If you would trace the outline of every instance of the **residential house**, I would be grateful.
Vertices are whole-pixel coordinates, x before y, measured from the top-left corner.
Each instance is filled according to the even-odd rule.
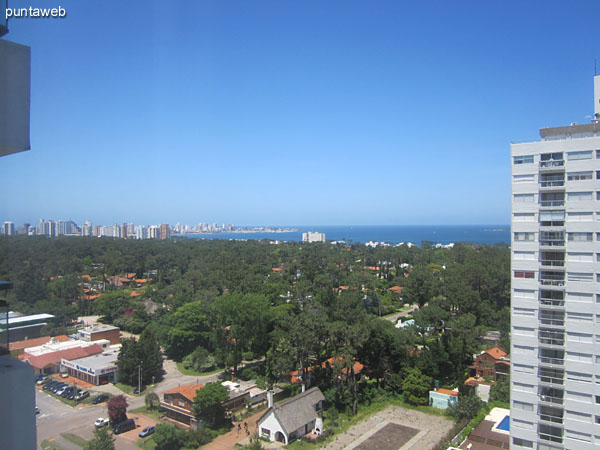
[[[194,429],[198,429],[198,421],[193,411],[193,404],[198,390],[204,387],[204,384],[194,384],[181,386],[168,390],[163,393],[163,399],[160,403],[161,408],[165,411],[168,417],[178,422],[189,426]]]
[[[314,387],[296,396],[270,407],[259,419],[257,423],[259,431],[259,436],[274,442],[276,441],[287,444],[309,433],[320,434],[323,429],[322,413],[324,397],[319,388]]]
[[[475,356],[475,360],[473,365],[469,366],[471,377],[482,378],[487,377],[494,381],[508,377],[510,372],[510,360],[507,356],[507,353],[498,346],[495,346],[486,350]]]
[[[435,408],[447,410],[450,405],[458,402],[458,390],[451,390],[440,388],[434,389],[436,390],[429,391],[429,405]]]

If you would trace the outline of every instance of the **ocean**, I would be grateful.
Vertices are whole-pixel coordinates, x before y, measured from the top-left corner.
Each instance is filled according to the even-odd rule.
[[[341,241],[366,243],[370,241],[397,244],[401,242],[409,242],[419,245],[424,241],[430,241],[435,243],[446,244],[460,242],[468,242],[484,244],[510,243],[510,225],[472,225],[432,226],[308,226],[297,227],[289,226],[285,228],[296,228],[299,232],[284,232],[280,233],[270,232],[242,233],[229,232],[205,234],[190,234],[184,236],[190,238],[209,239],[260,240],[264,239],[284,241],[302,241],[302,232],[311,231],[325,233],[327,241]]]

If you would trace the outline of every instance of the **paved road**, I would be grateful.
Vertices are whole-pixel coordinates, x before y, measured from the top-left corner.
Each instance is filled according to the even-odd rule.
[[[60,433],[73,433],[87,440],[93,438],[94,422],[99,417],[107,417],[106,403],[95,405],[81,405],[74,408],[62,402],[43,391],[36,389],[36,403],[41,412],[37,417],[37,437],[38,447],[43,440],[51,440],[66,450],[81,450],[80,448],[61,437]],[[222,374],[218,373],[199,377],[182,375],[173,361],[165,360],[163,366],[166,372],[162,381],[153,390],[161,396],[162,392],[178,386],[197,383],[202,384],[218,380]],[[117,436],[116,446],[117,450],[139,450],[134,443],[122,436]],[[145,402],[144,396],[135,396],[126,395],[129,411],[144,406]],[[93,391],[103,391],[115,394],[123,394],[119,389],[111,385],[95,387]]]
[[[411,315],[415,310],[419,309],[418,305],[413,305],[412,304],[411,309],[389,316],[382,318],[385,320],[392,321],[390,322],[396,323],[399,318],[401,317],[405,317]]]

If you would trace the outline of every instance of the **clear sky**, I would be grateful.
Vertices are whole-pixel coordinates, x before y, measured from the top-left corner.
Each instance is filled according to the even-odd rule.
[[[212,1],[92,0],[9,0],[11,8],[63,6],[67,11],[66,19],[12,19],[5,39],[32,46],[31,151],[0,158],[0,220],[37,223],[41,219],[91,220],[96,224],[130,221],[137,223],[209,222],[264,225],[400,224],[506,224],[510,222],[510,141],[537,138],[540,127],[589,122],[593,109],[594,58],[600,59],[598,40],[600,1],[512,1],[216,0]]]

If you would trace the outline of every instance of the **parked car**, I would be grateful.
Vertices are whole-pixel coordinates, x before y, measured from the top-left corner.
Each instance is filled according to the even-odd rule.
[[[95,421],[94,425],[96,428],[100,428],[105,426],[109,424],[109,419],[107,418],[99,418]]]
[[[65,387],[62,394],[61,395],[62,397],[67,398],[72,394],[76,392],[76,388],[72,386],[69,386]]]
[[[77,393],[74,398],[75,400],[80,401],[85,399],[90,396],[89,391],[81,391]]]
[[[143,438],[148,436],[154,433],[155,431],[155,427],[153,426],[149,426],[145,428],[139,433],[139,437],[141,437]]]
[[[137,395],[144,391],[145,390],[145,386],[141,386],[141,389],[137,387],[134,389],[133,394]]]
[[[61,386],[60,388],[56,390],[55,394],[58,396],[62,396],[65,391],[69,389],[69,386],[65,384],[66,385]]]
[[[40,413],[39,407],[35,406],[35,413],[36,415]]]
[[[94,404],[98,404],[105,401],[109,399],[109,396],[106,394],[101,394],[95,398],[94,399],[92,402]]]
[[[50,380],[43,385],[43,390],[50,390],[50,388],[54,385],[55,381],[54,380]]]
[[[136,425],[133,419],[129,419],[117,424],[113,427],[113,432],[114,434],[118,434],[126,432],[135,429]]]
[[[41,378],[37,379],[36,384],[39,385],[44,385],[50,381],[50,378],[46,376],[46,377]]]
[[[78,395],[81,391],[81,389],[79,388],[72,390],[67,396],[66,398],[69,400],[75,400],[76,395]]]
[[[53,386],[50,390],[54,393],[58,395],[60,395],[58,392],[62,390],[66,387],[67,387],[67,384],[63,382],[59,382]]]
[[[69,374],[65,372],[66,373],[61,373],[61,377],[64,378],[68,378],[69,376]]]

